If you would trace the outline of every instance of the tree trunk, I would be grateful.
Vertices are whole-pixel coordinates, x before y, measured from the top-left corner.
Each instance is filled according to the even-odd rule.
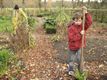
[[[84,2],[84,0],[82,0],[82,5]]]
[[[25,4],[25,0],[22,0],[23,7],[24,9]]]
[[[1,9],[0,14],[3,15],[3,14],[2,11],[3,13],[2,8],[4,7],[3,2],[3,0],[0,0],[0,7]]]
[[[48,0],[48,6],[47,4],[48,8],[51,8],[52,4],[52,0]]]
[[[44,0],[44,6],[46,12],[47,4],[46,0]]]
[[[77,5],[80,5],[80,0],[77,0]]]
[[[74,0],[71,0],[72,8],[74,8]]]
[[[61,1],[62,7],[64,7],[64,0]]]
[[[90,0],[88,0],[88,4],[90,7]]]
[[[41,4],[41,0],[38,0],[39,11],[40,10],[41,10],[42,5]]]
[[[1,9],[4,7],[3,2],[3,0],[0,0],[0,5]]]
[[[88,0],[88,3],[90,3],[90,0]]]
[[[25,0],[22,0],[22,4],[25,4]]]

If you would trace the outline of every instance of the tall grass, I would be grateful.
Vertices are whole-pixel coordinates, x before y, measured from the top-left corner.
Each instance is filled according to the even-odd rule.
[[[0,16],[0,32],[12,32],[13,31],[12,24],[11,17],[4,16]]]
[[[9,51],[9,50],[4,49],[0,51],[0,76],[6,74],[8,70],[9,64],[8,64],[10,57],[11,59],[11,55]]]

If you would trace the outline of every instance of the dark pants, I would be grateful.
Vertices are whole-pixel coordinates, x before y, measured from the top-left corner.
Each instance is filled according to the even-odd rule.
[[[75,50],[69,50],[68,53],[68,65],[69,63],[68,71],[73,71],[71,70],[75,71],[73,70],[78,69],[80,70],[80,54],[81,50],[80,49],[78,50],[73,51]]]

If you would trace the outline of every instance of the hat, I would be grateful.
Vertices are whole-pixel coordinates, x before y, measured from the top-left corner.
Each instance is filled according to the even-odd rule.
[[[20,9],[18,8],[20,7],[16,4],[14,8],[16,10]]]

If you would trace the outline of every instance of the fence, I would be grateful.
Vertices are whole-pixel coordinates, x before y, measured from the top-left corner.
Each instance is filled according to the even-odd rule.
[[[93,20],[96,21],[103,23],[107,23],[107,9],[88,9],[89,11],[93,16]],[[42,11],[44,14],[44,8],[38,9],[40,8],[24,8],[24,9],[28,15],[36,16],[37,15],[41,13]],[[1,8],[0,15],[1,16],[12,16],[13,14],[13,9],[11,8],[3,8],[2,10]],[[74,12],[82,10],[78,8],[63,8],[68,15],[72,17],[72,16],[74,13]],[[52,11],[53,12],[57,11],[59,8],[52,8],[50,9],[52,10],[47,12],[50,13]],[[41,10],[41,11],[40,12],[40,10]]]

